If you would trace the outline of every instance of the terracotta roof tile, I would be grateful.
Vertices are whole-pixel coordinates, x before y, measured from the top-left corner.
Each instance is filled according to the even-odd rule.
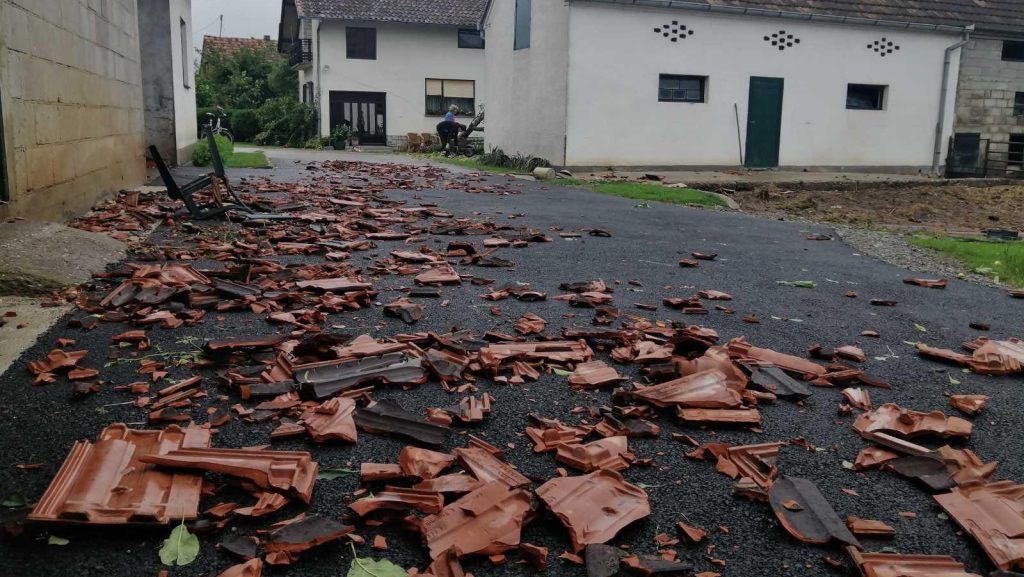
[[[358,20],[423,24],[475,26],[482,17],[485,0],[295,0],[299,17],[306,17],[345,20]]]
[[[277,54],[277,44],[276,40],[261,38],[242,38],[211,36],[204,36],[202,50],[204,54],[211,50],[218,50],[226,54],[232,55],[244,49],[257,51],[266,49],[270,53]]]

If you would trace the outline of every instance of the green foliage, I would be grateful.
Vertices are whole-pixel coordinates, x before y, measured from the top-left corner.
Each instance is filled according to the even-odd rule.
[[[164,542],[159,552],[161,562],[165,565],[171,566],[176,565],[181,566],[190,564],[198,557],[200,546],[197,537],[189,532],[184,524],[183,518],[181,524],[174,528],[169,536]]]
[[[257,144],[263,144],[298,147],[302,146],[313,136],[317,133],[317,116],[315,108],[307,104],[299,102],[293,97],[281,97],[271,99],[264,103],[257,111],[257,115],[262,131],[254,137]]]
[[[192,162],[194,166],[206,166],[211,164],[212,158],[207,138],[201,138],[197,143],[193,150],[192,157]],[[233,154],[233,145],[225,136],[217,135],[215,139],[222,161],[227,165],[229,160]]]
[[[286,60],[269,47],[260,50],[244,49],[230,55],[216,49],[205,53],[196,80],[197,106],[202,107],[222,106],[226,109],[255,109],[268,99],[285,96],[297,97],[298,89],[298,73],[290,69]]]
[[[972,271],[1018,287],[1024,287],[1024,241],[1010,242],[955,238],[910,238],[910,244],[933,249],[947,253],[966,264]]]
[[[330,139],[332,142],[339,141],[347,141],[351,135],[351,127],[342,123],[337,125],[331,130]]]
[[[353,476],[358,476],[361,472],[358,470],[343,468],[323,468],[318,471],[316,478],[318,480],[333,480],[344,477]]]
[[[257,115],[256,110],[252,109],[235,109],[237,110],[228,111],[230,120],[229,128],[234,136],[236,141],[243,142],[252,142],[256,135],[261,131]]]
[[[509,157],[501,148],[494,148],[489,152],[480,156],[479,160],[481,164],[518,171],[532,172],[535,168],[542,167],[550,167],[551,163],[548,160],[530,155],[517,154]]]
[[[323,150],[325,146],[329,144],[329,139],[317,136],[313,136],[307,140],[303,147],[303,148],[313,150]]]
[[[349,571],[346,577],[407,577],[408,574],[406,570],[385,559],[377,560],[366,558],[361,558],[356,555],[354,547],[352,545],[353,557],[353,561]]]

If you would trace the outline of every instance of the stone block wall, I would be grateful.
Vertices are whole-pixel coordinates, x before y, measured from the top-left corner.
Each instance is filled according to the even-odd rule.
[[[1024,117],[1016,117],[1013,113],[1015,94],[1024,91],[1024,62],[1002,61],[1002,39],[974,38],[963,49],[956,102],[956,115],[955,132],[966,133],[980,133],[982,139],[989,139],[993,142],[1008,142],[1010,134],[1024,134]]]
[[[19,216],[34,220],[63,220],[86,212],[96,201],[118,190],[140,185],[145,180],[141,73],[136,0],[0,0],[0,93],[9,181],[8,202],[0,207],[0,217]]]

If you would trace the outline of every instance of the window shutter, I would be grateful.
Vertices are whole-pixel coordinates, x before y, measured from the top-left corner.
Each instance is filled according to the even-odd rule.
[[[426,79],[426,96],[444,96],[444,83],[442,80],[434,79]]]
[[[444,81],[444,96],[451,98],[475,98],[475,89],[473,81],[452,80]]]

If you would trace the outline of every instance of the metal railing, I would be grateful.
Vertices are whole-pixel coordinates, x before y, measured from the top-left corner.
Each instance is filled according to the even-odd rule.
[[[293,41],[289,50],[289,65],[293,67],[312,64],[312,47],[310,39],[298,39]]]

